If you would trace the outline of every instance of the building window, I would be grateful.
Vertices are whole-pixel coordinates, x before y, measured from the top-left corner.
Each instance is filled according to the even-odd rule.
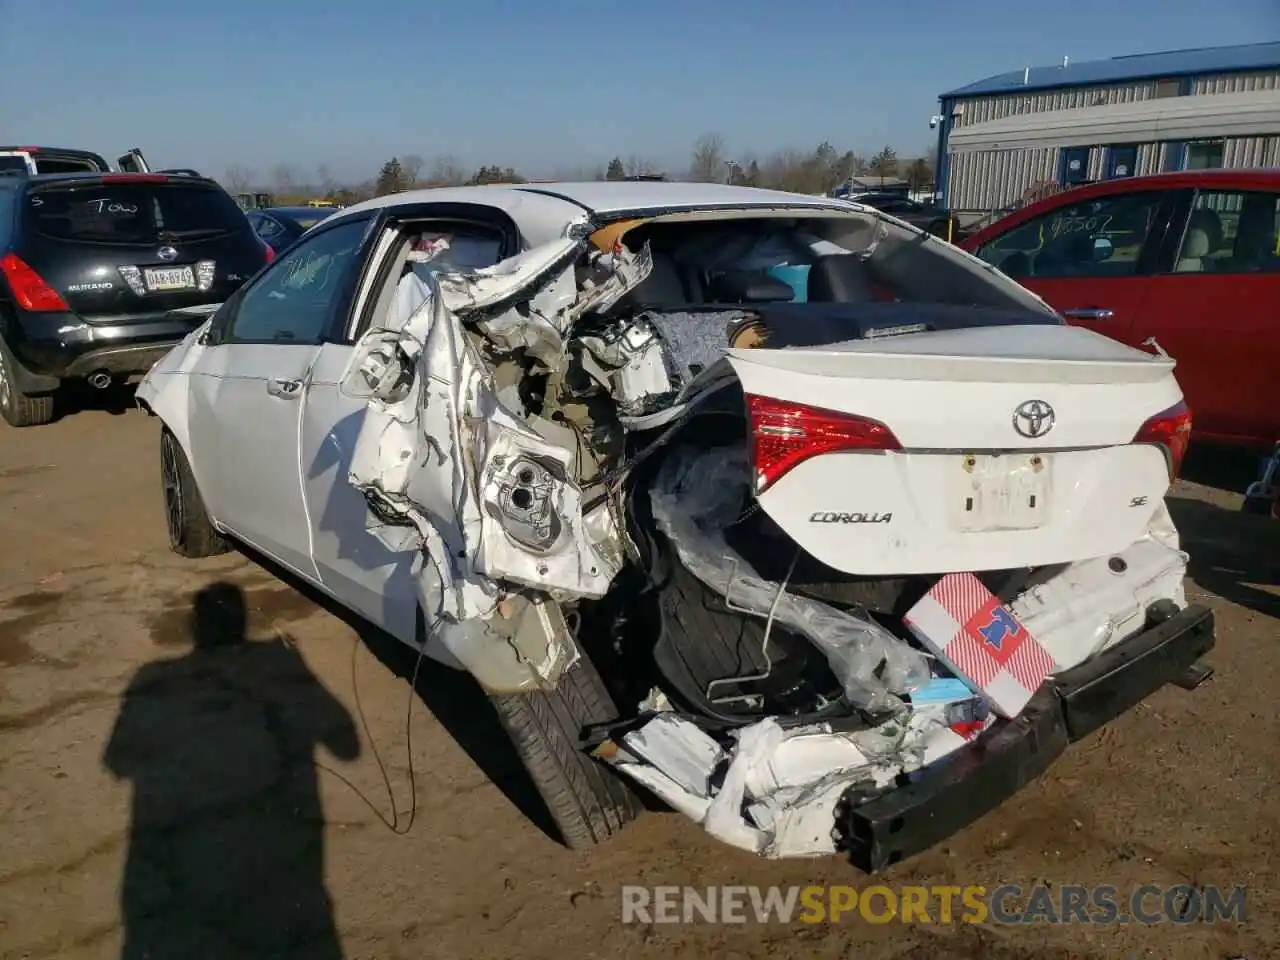
[[[1088,173],[1090,154],[1090,148],[1085,147],[1063,149],[1060,181],[1064,186],[1073,186],[1088,182]]]
[[[1163,144],[1163,158],[1161,166],[1161,172],[1175,172],[1183,169],[1186,146],[1185,142],[1179,141],[1171,141]]]
[[[1225,140],[1207,140],[1188,143],[1185,169],[1191,170],[1212,169],[1222,168],[1224,164]]]
[[[1154,97],[1158,99],[1188,95],[1190,91],[1187,80],[1176,78],[1157,80]]]
[[[1137,146],[1132,144],[1111,146],[1108,151],[1108,162],[1107,175],[1108,179],[1122,178],[1134,176],[1137,163]]]

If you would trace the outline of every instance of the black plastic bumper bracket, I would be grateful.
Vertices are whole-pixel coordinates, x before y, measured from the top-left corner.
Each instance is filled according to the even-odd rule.
[[[989,812],[1047,769],[1066,747],[1128,710],[1159,688],[1197,673],[1197,661],[1214,646],[1214,619],[1212,610],[1195,604],[1045,684],[1018,717],[992,725],[982,736],[895,790],[864,801],[852,787],[836,812],[837,845],[861,871],[872,873],[930,848]]]

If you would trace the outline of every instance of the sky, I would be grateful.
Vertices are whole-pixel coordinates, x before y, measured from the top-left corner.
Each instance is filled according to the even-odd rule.
[[[710,131],[723,136],[730,159],[830,143],[870,155],[887,143],[903,157],[931,151],[936,141],[928,126],[940,93],[994,74],[1039,65],[1200,46],[1280,40],[1280,0],[905,0],[871,3],[866,0],[601,0],[591,3],[563,0],[211,0],[0,0],[0,142],[79,146],[114,158],[129,147],[141,146],[154,166],[188,166],[221,177],[231,164],[250,169],[264,185],[281,163],[314,181],[321,164],[343,181],[368,179],[393,155],[450,156],[465,168],[493,163],[535,176],[600,168],[614,156],[646,158],[662,170],[686,170],[694,139]]]

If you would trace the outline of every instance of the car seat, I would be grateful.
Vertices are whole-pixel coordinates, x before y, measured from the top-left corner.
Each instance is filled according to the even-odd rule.
[[[668,308],[679,305],[687,305],[690,301],[679,267],[669,255],[661,253],[652,253],[652,271],[640,284],[629,293],[625,299],[632,307],[663,307]]]
[[[873,302],[877,299],[865,261],[856,253],[819,256],[810,268],[808,276],[808,298],[809,302],[860,303]]]
[[[1216,250],[1221,244],[1223,233],[1220,219],[1215,212],[1207,209],[1198,209],[1191,216],[1175,268],[1176,273],[1203,272],[1205,268],[1204,259]]]

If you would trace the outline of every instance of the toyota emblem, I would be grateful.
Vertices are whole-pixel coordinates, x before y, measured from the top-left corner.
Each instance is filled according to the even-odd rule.
[[[178,250],[171,246],[163,246],[157,252],[158,258],[165,261],[173,261],[179,256]]]
[[[1055,414],[1053,408],[1044,400],[1029,400],[1020,404],[1014,411],[1012,420],[1014,428],[1021,436],[1033,439],[1043,437],[1051,431],[1055,423]]]

